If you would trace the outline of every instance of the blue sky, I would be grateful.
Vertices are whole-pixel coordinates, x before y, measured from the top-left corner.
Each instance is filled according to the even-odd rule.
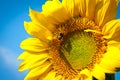
[[[46,1],[44,0],[0,0],[0,80],[23,80],[27,72],[27,71],[20,73],[17,69],[20,62],[16,60],[18,55],[22,52],[22,49],[20,49],[19,45],[21,41],[28,37],[30,37],[29,36],[24,29],[23,23],[24,21],[28,21],[30,20],[28,15],[29,11],[28,7],[29,8],[30,7],[35,10],[40,11],[41,11],[41,5]],[[119,80],[120,78],[120,72],[116,74],[116,80]],[[119,6],[117,18],[120,18],[120,4]]]

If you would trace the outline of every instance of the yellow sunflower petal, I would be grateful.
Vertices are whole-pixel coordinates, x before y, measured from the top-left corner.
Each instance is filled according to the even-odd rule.
[[[73,15],[76,16],[80,15],[80,11],[79,8],[80,10],[79,4],[80,6],[80,1],[82,0],[73,0],[74,2],[74,11]],[[69,1],[70,0],[68,0],[68,1]],[[68,5],[69,5],[69,4],[68,3]]]
[[[70,14],[72,17],[74,14],[74,0],[63,0],[62,3],[63,5]]]
[[[41,25],[45,27],[51,31],[54,31],[55,30],[55,26],[51,25],[53,24],[48,23],[47,19],[42,13],[35,11],[31,9],[28,11],[30,11],[29,15],[33,23],[35,23]]]
[[[62,3],[63,5],[71,15],[72,16],[78,16],[79,14],[79,12],[82,17],[86,17],[90,19],[93,19],[94,18],[94,14],[96,2],[96,0],[91,0],[93,1],[89,0],[63,0]]]
[[[21,48],[27,51],[38,52],[44,51],[49,49],[47,44],[43,42],[42,42],[37,38],[29,38],[23,41],[22,42],[20,45]]]
[[[62,76],[60,75],[56,75],[56,72],[55,71],[51,71],[46,75],[47,76],[42,79],[45,80],[61,80],[62,78]]]
[[[64,22],[70,18],[70,14],[68,14],[68,12],[66,10],[59,1],[60,0],[54,0],[50,1],[47,1],[42,7],[42,11],[43,9],[42,13],[45,15],[48,22],[54,24],[58,24]]]
[[[112,45],[118,47],[120,50],[120,42],[113,40],[112,40],[108,42],[108,45]]]
[[[96,10],[95,14],[96,12],[95,17],[95,22],[100,26],[102,26],[109,21],[115,19],[118,5],[118,1],[116,0],[99,0],[98,4],[96,8]]]
[[[85,80],[92,80],[92,76],[90,71],[87,69],[85,69],[81,71],[80,74],[80,75],[84,75]]]
[[[94,0],[63,0],[62,3],[63,5],[71,15],[72,16],[78,16],[80,13],[80,16],[90,18],[88,19],[93,19],[94,18],[94,14],[96,3],[98,1]]]
[[[55,80],[62,80],[62,77],[64,76],[59,75],[55,77]]]
[[[39,53],[35,54],[28,52],[25,51],[25,52],[21,54],[18,58],[18,59],[22,59],[24,61],[20,64],[19,69],[19,71],[21,71],[35,67],[39,66],[43,63],[49,58],[50,58],[47,53],[41,53],[37,54]],[[27,55],[27,56],[26,57],[26,55]]]
[[[22,60],[35,59],[33,58],[37,57],[35,58],[40,60],[43,59],[47,57],[49,57],[48,53],[40,53],[32,52],[24,51],[18,58],[18,60]]]
[[[80,12],[80,16],[85,17],[86,13],[86,0],[80,0],[79,10]]]
[[[103,28],[102,32],[104,36],[104,38],[108,39],[112,39],[120,41],[120,19],[116,20],[109,21],[106,25],[105,23],[105,26]]]
[[[48,29],[41,25],[31,22],[24,22],[24,25],[27,32],[31,35],[36,37],[45,42],[49,42],[47,41],[52,39],[52,34]]]
[[[42,80],[55,80],[55,78],[56,72],[52,71],[50,72],[49,72],[45,78]]]
[[[101,60],[100,64],[99,65],[103,68],[106,73],[114,73],[118,67],[119,69],[120,67],[120,49],[117,47],[111,45],[109,46],[108,47],[107,52],[106,52]],[[110,62],[109,63],[109,61],[110,61]]]
[[[23,71],[28,69],[35,68],[41,66],[41,64],[45,63],[46,62],[48,58],[42,59],[44,60],[39,60],[39,59],[40,58],[36,59],[31,60],[31,63],[29,59],[29,61],[27,60],[23,61],[20,65],[19,67],[19,71]]]
[[[103,69],[104,68],[101,68],[97,63],[93,69],[92,74],[96,79],[97,77],[97,80],[105,80],[105,73]]]
[[[17,59],[20,60],[27,59],[28,57],[29,56],[30,56],[29,52],[25,52],[27,51],[23,52],[23,53],[19,55]]]
[[[38,67],[31,69],[25,78],[25,80],[38,80],[40,76],[48,70],[49,70],[49,68],[51,64],[49,63],[44,63],[44,64]],[[37,77],[36,79],[34,78]]]
[[[73,78],[75,79],[71,79],[74,80],[79,80],[79,78]]]
[[[94,14],[96,5],[96,0],[86,0],[86,17],[92,20],[94,18]]]

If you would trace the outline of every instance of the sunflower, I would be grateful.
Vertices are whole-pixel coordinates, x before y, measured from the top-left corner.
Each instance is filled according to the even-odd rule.
[[[32,22],[24,22],[25,30],[26,28],[27,33],[31,35],[33,37],[27,39],[23,41],[22,42],[20,46],[24,51],[18,58],[18,59],[23,60],[19,67],[19,71],[29,70],[28,74],[27,75],[24,80],[92,80],[96,79],[101,80],[105,80],[108,75],[105,74],[113,74],[119,70],[120,68],[120,19],[115,19],[117,11],[118,5],[119,0],[61,0],[63,1],[55,0],[48,0],[42,6],[42,12],[38,12],[31,9],[29,10],[30,12],[29,17],[30,15],[31,21]]]

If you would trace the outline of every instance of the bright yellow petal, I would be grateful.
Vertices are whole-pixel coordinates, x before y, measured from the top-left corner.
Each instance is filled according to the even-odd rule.
[[[109,46],[108,47],[107,52],[106,52],[101,60],[100,64],[99,65],[103,68],[106,73],[114,73],[118,67],[119,69],[120,67],[120,49],[117,47],[111,45]]]
[[[45,80],[61,80],[62,76],[61,75],[57,75],[55,71],[51,71],[45,76],[46,77],[42,79]]]
[[[73,0],[74,2],[74,7],[73,11],[74,11],[73,15],[76,16],[80,15],[80,11],[79,8],[80,10],[79,4],[80,6],[80,1],[82,0]],[[69,1],[70,0],[68,0],[68,1]],[[69,5],[69,4],[68,3],[68,5]]]
[[[63,5],[71,15],[72,16],[78,16],[80,13],[80,16],[90,18],[88,19],[93,19],[94,17],[95,10],[96,4],[97,1],[95,0],[63,0],[62,3]]]
[[[95,22],[100,26],[102,26],[109,21],[115,19],[118,5],[118,1],[116,0],[99,0],[99,1],[96,7],[95,18]]]
[[[90,18],[88,19],[93,19],[94,15],[95,6],[96,4],[96,0],[63,0],[62,3],[63,5],[71,15],[72,16],[78,16],[80,13],[80,16]]]
[[[19,59],[24,61],[20,64],[19,69],[19,71],[22,71],[27,69],[31,69],[31,68],[39,66],[46,61],[48,61],[46,60],[50,58],[48,54],[46,53],[34,53],[30,52],[32,53],[26,51],[22,53],[18,58]]]
[[[45,73],[45,72],[49,70],[51,64],[50,63],[46,63],[38,67],[31,69],[27,75],[24,80],[38,80],[41,75]]]
[[[40,53],[32,52],[24,51],[18,58],[18,60],[22,60],[33,59],[36,57],[40,59],[45,59],[43,58],[49,57],[48,53]]]
[[[90,71],[87,69],[85,69],[81,71],[80,74],[80,75],[84,75],[85,80],[92,80],[92,76]]]
[[[102,32],[104,36],[104,38],[109,39],[113,39],[119,41],[120,41],[120,19],[116,20],[113,20],[109,22],[106,24],[105,25],[103,28]]]
[[[103,69],[104,68],[101,68],[97,63],[93,69],[92,74],[97,80],[105,80],[105,73]]]
[[[23,41],[22,42],[20,45],[21,48],[27,51],[38,52],[45,51],[49,49],[49,48],[48,44],[45,43],[36,38],[29,38]]]
[[[73,78],[75,79],[71,79],[74,80],[79,80],[79,78]]]
[[[94,17],[95,10],[96,4],[96,0],[86,0],[86,17],[92,20]]]
[[[29,15],[33,23],[35,23],[41,25],[45,27],[51,31],[54,31],[55,30],[55,26],[54,26],[48,22],[46,17],[41,13],[33,10],[32,9],[28,10],[30,11]]]
[[[45,78],[42,80],[55,80],[55,78],[56,72],[52,71],[50,72],[49,72]]]
[[[70,14],[72,16],[74,16],[74,0],[62,0],[62,3],[63,5]]]
[[[18,60],[21,60],[29,58],[27,57],[30,56],[29,52],[25,52],[27,51],[24,52],[18,56]]]
[[[47,61],[48,58],[47,57],[43,59],[38,59],[40,58],[36,57],[33,59],[34,58],[26,60],[25,60],[21,63],[19,67],[19,71],[23,71],[29,69],[35,68],[40,66]],[[39,56],[40,57],[43,55]]]
[[[80,12],[80,16],[85,17],[86,13],[86,0],[80,0],[79,10]]]
[[[51,1],[46,1],[46,2],[42,7],[42,11],[43,9],[42,13],[46,16],[47,21],[52,24],[58,24],[64,22],[70,18],[70,14],[68,14],[68,12],[66,10],[59,1],[60,0],[53,0]]]
[[[108,42],[108,45],[112,45],[118,47],[120,50],[120,42],[113,40],[112,40]]]
[[[62,77],[64,76],[59,75],[55,77],[55,80],[63,80]]]
[[[27,32],[31,35],[36,37],[45,42],[49,42],[47,41],[52,39],[52,34],[48,29],[41,25],[31,22],[24,22],[24,25]]]

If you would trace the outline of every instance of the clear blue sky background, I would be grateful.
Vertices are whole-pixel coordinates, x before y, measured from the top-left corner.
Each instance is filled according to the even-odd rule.
[[[35,10],[40,11],[41,11],[41,5],[46,1],[44,0],[0,0],[0,80],[23,80],[27,72],[28,71],[20,73],[17,69],[20,62],[16,60],[18,55],[23,51],[19,48],[19,46],[20,42],[30,36],[25,32],[24,28],[23,23],[26,19],[26,21],[30,20],[28,14],[29,13],[28,8],[30,7]],[[120,72],[116,74],[116,80],[120,80]],[[120,18],[120,3],[119,6],[117,18]]]

